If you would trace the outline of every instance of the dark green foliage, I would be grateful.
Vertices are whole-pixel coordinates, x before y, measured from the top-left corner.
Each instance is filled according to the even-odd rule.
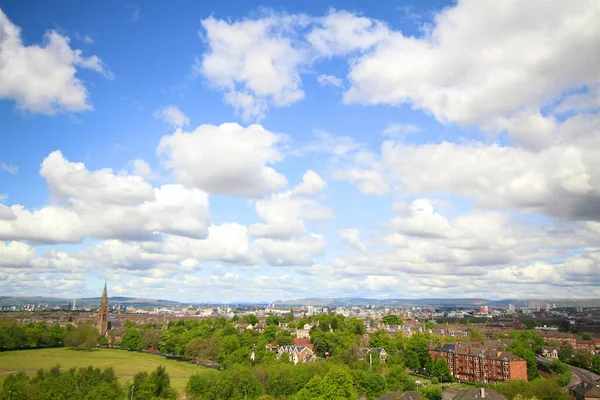
[[[564,363],[558,360],[556,360],[546,366],[548,370],[554,374],[558,375],[557,380],[558,384],[563,387],[568,385],[570,381],[571,377],[571,373],[569,367]]]
[[[399,317],[396,315],[389,314],[391,315],[387,315],[382,318],[382,322],[386,325],[401,325],[403,324],[403,320]]]
[[[25,373],[10,374],[5,380],[0,394],[0,398],[8,398],[8,393],[11,392],[11,399],[16,400],[82,400],[118,399],[123,397],[123,392],[117,381],[114,371],[110,368],[102,370],[91,367],[77,369],[71,369],[65,372],[61,372],[58,366],[47,371],[39,370],[33,378],[29,378]]]
[[[451,382],[453,379],[447,361],[440,357],[435,359],[431,363],[430,371],[429,371],[431,375],[437,378],[443,382]]]
[[[368,372],[360,370],[352,370],[352,377],[358,390],[359,394],[365,394],[368,399],[373,399],[378,397],[382,395],[387,389],[386,380],[382,375],[372,372]]]
[[[136,328],[131,328],[126,331],[124,335],[120,347],[135,350],[141,350],[143,346],[142,345],[142,335],[140,329]]]
[[[36,347],[63,347],[67,329],[61,327],[57,324],[50,326],[43,322],[23,324],[18,324],[16,320],[9,318],[0,318],[0,350],[9,350]]]
[[[489,386],[510,399],[514,398],[518,395],[526,399],[534,397],[538,399],[549,400],[568,400],[572,398],[560,387],[560,385],[554,380],[537,379],[531,382],[519,381],[510,381],[506,383],[500,383]]]
[[[388,391],[407,391],[416,390],[417,386],[415,380],[403,370],[403,368],[399,366],[392,366],[388,371],[385,377]]]
[[[137,400],[147,400],[166,399],[173,400],[177,398],[177,394],[174,389],[171,388],[169,376],[164,366],[160,366],[150,374],[146,372],[137,373],[134,377],[133,385],[129,387],[128,393],[131,393],[133,387],[134,398]]]
[[[442,388],[438,385],[430,385],[432,386],[427,386],[422,389],[421,394],[426,398],[430,400],[438,400],[442,399]]]

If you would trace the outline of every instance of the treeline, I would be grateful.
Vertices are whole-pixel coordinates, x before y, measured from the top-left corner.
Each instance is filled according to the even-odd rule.
[[[15,319],[7,318],[0,318],[0,350],[10,350],[47,347],[91,347],[95,346],[99,343],[100,337],[98,332],[91,323],[82,324],[78,327],[71,325],[62,328],[59,324],[50,325],[45,322],[35,322],[24,324],[19,324]]]
[[[22,372],[8,375],[4,381],[0,395],[1,399],[22,400],[122,400],[130,399],[131,393],[136,400],[155,400],[164,399],[173,400],[177,399],[177,393],[170,387],[170,378],[164,367],[160,366],[150,374],[146,372],[135,374],[132,384],[120,385],[112,367],[101,370],[90,366],[86,368],[73,369],[61,373],[59,365],[47,371],[39,369],[33,378]]]
[[[204,370],[199,374],[191,376],[186,389],[187,398],[199,400],[219,400],[248,398],[265,400],[283,398],[300,400],[319,399],[357,399],[363,394],[369,399],[374,399],[387,392],[416,390],[417,386],[414,380],[399,366],[373,371],[366,369],[352,369],[348,366],[337,362],[323,362],[293,365],[285,362],[273,362],[254,367],[238,365],[225,371]],[[430,392],[439,391],[441,396],[441,387],[437,389],[425,389]],[[437,395],[430,394],[430,399],[438,399]]]

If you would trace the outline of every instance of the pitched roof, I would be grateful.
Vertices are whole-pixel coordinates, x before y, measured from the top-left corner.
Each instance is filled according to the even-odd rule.
[[[463,393],[458,395],[453,398],[453,400],[483,400],[481,399],[490,400],[508,400],[505,396],[492,389],[484,388],[472,388]]]

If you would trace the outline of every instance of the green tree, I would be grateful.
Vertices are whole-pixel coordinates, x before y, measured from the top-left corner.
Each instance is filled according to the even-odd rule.
[[[142,349],[142,336],[141,332],[139,328],[128,328],[122,338],[121,347],[134,350],[138,350],[138,351]]]
[[[433,359],[431,365],[431,369],[430,374],[439,379],[443,382],[448,382],[452,381],[452,375],[446,360],[440,357]]]
[[[396,315],[391,314],[387,315],[382,318],[382,322],[386,325],[401,325],[403,324],[403,320],[398,316]]]
[[[385,376],[386,382],[387,387],[389,391],[407,391],[416,390],[417,386],[415,380],[403,370],[403,368],[399,366],[394,366],[390,368]]]
[[[427,386],[422,389],[421,394],[426,398],[430,400],[438,400],[442,399],[442,389],[440,386],[436,385],[430,385],[432,386]]]

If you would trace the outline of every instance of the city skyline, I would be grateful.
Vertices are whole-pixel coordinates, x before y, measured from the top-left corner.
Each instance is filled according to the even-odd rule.
[[[192,302],[199,298],[230,303],[316,298],[360,297],[377,299],[468,298],[509,299],[600,298],[600,73],[600,25],[600,3],[586,0],[575,3],[444,1],[381,4],[308,1],[302,4],[265,2],[253,4],[185,2],[58,4],[34,1],[35,13],[18,2],[4,3],[0,16],[0,90],[0,289],[3,296],[95,297],[106,280],[110,295]]]

